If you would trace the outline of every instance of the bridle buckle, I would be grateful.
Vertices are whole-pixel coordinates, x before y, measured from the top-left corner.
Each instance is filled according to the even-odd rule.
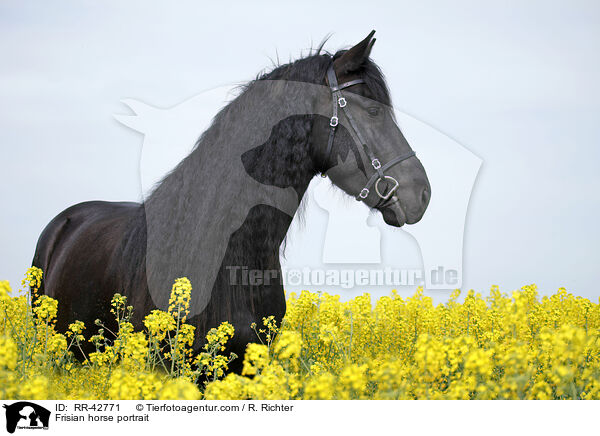
[[[347,104],[347,102],[345,98],[344,97],[340,97],[338,100],[338,103],[341,108],[344,108]]]
[[[372,163],[373,168],[376,169],[376,170],[381,168],[381,164],[379,160],[376,158],[374,158],[371,163]]]
[[[337,126],[339,121],[337,116],[333,116],[330,120],[330,125],[331,127],[335,127]]]
[[[362,199],[364,199],[368,197],[369,193],[370,192],[368,188],[363,188],[359,194],[359,197]]]

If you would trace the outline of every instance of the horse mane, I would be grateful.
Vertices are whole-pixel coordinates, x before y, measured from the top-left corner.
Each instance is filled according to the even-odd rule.
[[[317,84],[324,84],[327,69],[331,63],[344,54],[347,50],[340,50],[333,54],[323,48],[330,36],[328,34],[315,49],[309,49],[309,54],[296,60],[283,65],[273,62],[273,66],[270,70],[259,73],[256,78],[238,86],[238,95],[214,116],[210,125],[200,136],[194,145],[189,156],[202,147],[204,140],[210,131],[219,125],[228,109],[245,92],[256,82],[270,80],[285,80]],[[359,73],[373,94],[376,101],[391,107],[391,98],[382,70],[368,57],[364,62]],[[148,197],[149,200],[157,189],[174,173],[189,160],[185,157],[178,165],[158,182]]]
[[[199,181],[203,178],[195,169],[198,162],[204,158],[204,153],[210,153],[211,140],[223,129],[227,129],[227,114],[249,88],[257,82],[271,80],[284,80],[321,85],[325,85],[325,78],[327,70],[333,61],[343,55],[347,50],[341,50],[333,54],[323,50],[324,41],[317,49],[312,51],[306,56],[282,65],[276,64],[268,71],[263,71],[252,80],[239,86],[237,96],[216,114],[207,130],[201,134],[191,151],[180,163],[157,184],[145,201],[144,205],[154,202],[159,205],[164,197],[179,194],[181,187],[187,184],[186,180],[192,173]],[[303,178],[307,172],[318,173],[310,160],[306,147],[312,126],[313,115],[304,115],[287,118],[274,126],[271,136],[267,142],[255,148],[271,149],[281,152],[283,144],[288,147],[287,153],[291,154],[285,161],[299,167],[287,172],[298,179],[284,180],[291,187],[301,186],[305,182]],[[391,104],[390,95],[383,74],[377,65],[370,59],[366,59],[359,72],[376,100],[387,105]],[[278,180],[262,181],[255,176],[275,177],[279,173],[272,168],[257,160],[252,161],[251,151],[242,154],[243,163],[255,163],[257,170],[251,175],[261,182],[278,186]],[[297,213],[300,223],[304,223],[304,213],[307,201],[301,201]],[[185,207],[186,199],[182,198],[176,207]],[[287,239],[284,238],[282,245],[284,253]],[[305,192],[298,192],[300,198]]]

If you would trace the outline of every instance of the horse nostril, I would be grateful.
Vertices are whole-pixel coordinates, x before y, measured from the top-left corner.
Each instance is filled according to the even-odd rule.
[[[430,193],[428,189],[429,188],[424,188],[421,197],[422,205],[428,205],[428,203],[430,199]]]

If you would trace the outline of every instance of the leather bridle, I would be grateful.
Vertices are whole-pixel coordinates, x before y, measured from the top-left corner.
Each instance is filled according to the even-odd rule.
[[[368,196],[373,185],[378,196],[384,201],[389,199],[399,186],[398,181],[391,176],[385,175],[385,171],[405,160],[415,155],[414,151],[396,157],[383,165],[376,157],[362,135],[351,113],[347,108],[347,102],[341,91],[346,88],[366,82],[362,79],[358,79],[339,84],[338,83],[333,64],[331,64],[327,72],[327,79],[332,95],[332,116],[329,123],[331,127],[325,157],[325,163],[329,160],[332,150],[336,131],[339,123],[338,112],[338,106],[340,107],[348,120],[349,127],[354,133],[356,137],[359,141],[371,163],[372,167],[375,171],[368,180],[364,188],[355,197],[357,201],[365,200]],[[388,191],[386,182],[386,189],[381,193],[379,185],[383,181],[390,181],[392,186]]]

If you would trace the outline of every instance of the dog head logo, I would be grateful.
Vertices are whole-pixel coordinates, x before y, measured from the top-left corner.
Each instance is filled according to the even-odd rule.
[[[9,433],[14,433],[17,428],[22,429],[48,429],[50,416],[51,412],[45,408],[34,403],[23,401],[8,405],[4,405],[6,417],[6,428]]]

